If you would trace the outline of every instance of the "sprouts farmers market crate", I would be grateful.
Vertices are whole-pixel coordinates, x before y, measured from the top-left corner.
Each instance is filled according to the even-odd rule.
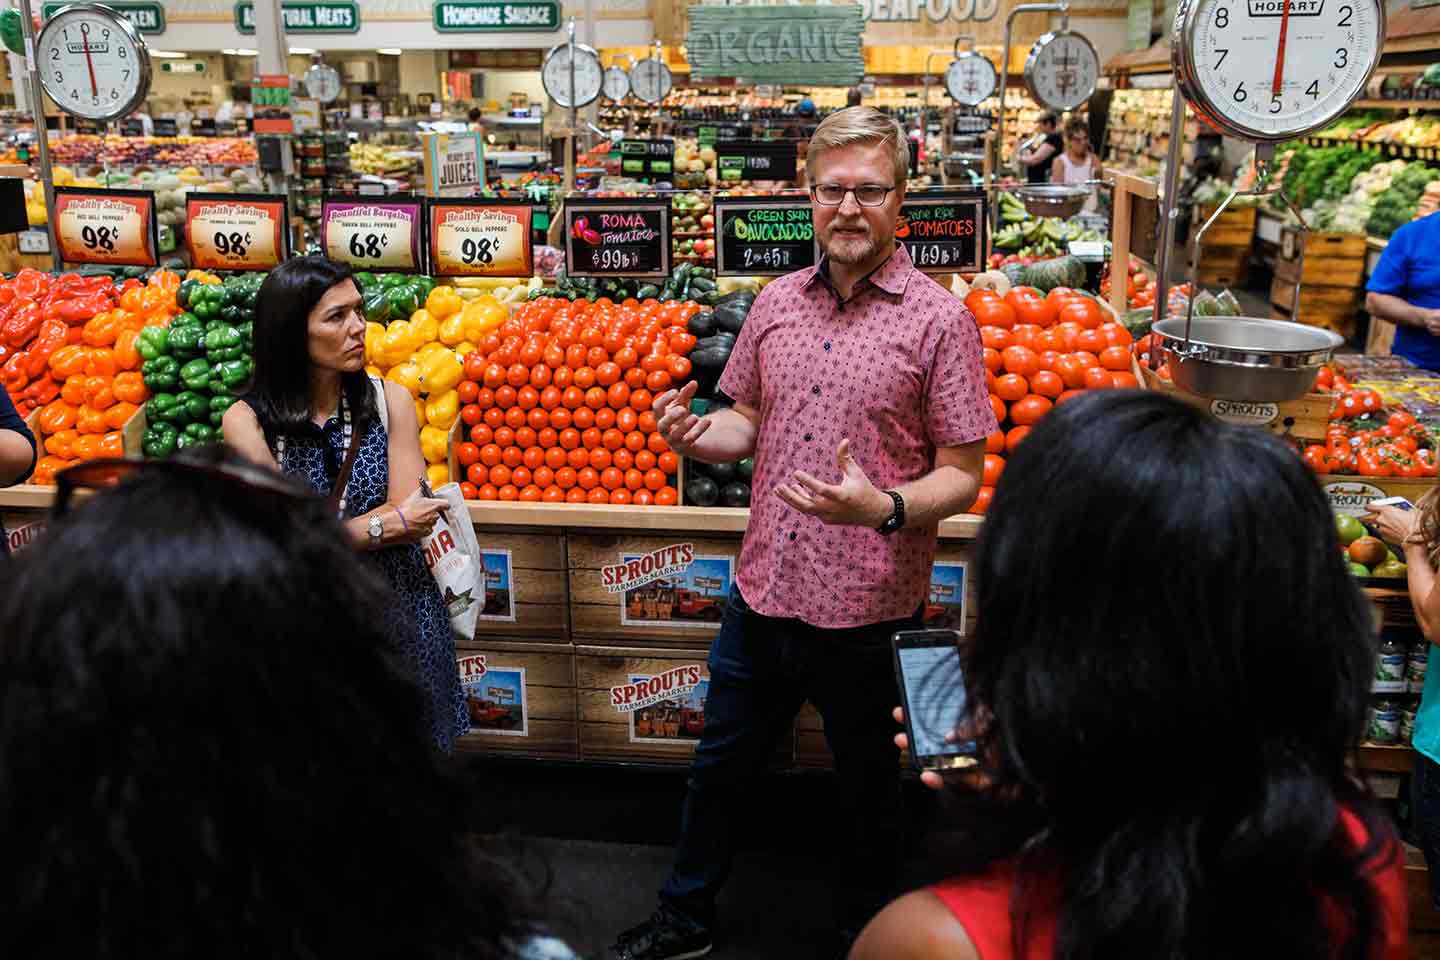
[[[495,753],[570,760],[579,758],[576,713],[575,660],[572,648],[540,644],[493,642],[473,649],[457,650],[457,661],[470,719],[470,731],[456,742],[457,752]]]
[[[697,537],[683,533],[653,536],[572,533],[567,537],[571,633],[578,643],[584,640],[642,642],[646,645],[706,649],[718,630],[734,579],[741,543],[739,538]]]
[[[1318,475],[1318,479],[1326,493],[1335,512],[1356,516],[1363,514],[1371,500],[1387,497],[1404,497],[1413,503],[1436,485],[1435,478],[1406,478],[1339,475]]]
[[[1329,415],[1334,399],[1329,393],[1310,393],[1298,400],[1281,403],[1260,403],[1206,398],[1182,390],[1137,363],[1132,363],[1132,371],[1144,388],[1168,393],[1194,406],[1207,410],[1218,419],[1228,423],[1261,427],[1277,434],[1307,440],[1323,440],[1329,421]]]
[[[486,574],[486,592],[485,605],[476,625],[474,645],[482,645],[497,637],[522,638],[539,643],[569,643],[570,630],[566,586],[566,547],[563,535],[544,529],[527,530],[510,527],[487,527],[477,525],[475,530]]]

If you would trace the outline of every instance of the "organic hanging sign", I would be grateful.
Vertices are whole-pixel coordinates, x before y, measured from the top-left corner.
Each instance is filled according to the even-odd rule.
[[[783,198],[717,197],[714,202],[717,261],[717,275],[781,275],[814,265],[817,255],[810,203],[804,197]]]
[[[338,194],[325,196],[322,203],[321,231],[326,257],[351,264],[356,269],[373,272],[388,271],[415,273],[422,271],[423,203],[422,198],[402,197],[376,198]]]
[[[187,195],[185,235],[192,266],[201,270],[270,270],[286,258],[285,241],[289,234],[287,197],[277,195],[192,193]]]
[[[670,199],[663,197],[620,200],[597,198],[567,198],[564,204],[565,246],[568,275],[575,277],[623,277],[667,279],[671,271]]]
[[[751,83],[846,86],[859,82],[865,71],[860,39],[865,26],[861,8],[858,4],[768,7],[733,7],[692,4],[689,8],[690,25],[686,37],[686,48],[693,78],[703,79],[740,77]]]
[[[912,193],[903,201],[895,235],[905,246],[917,268],[926,272],[978,272],[983,270],[985,262],[983,232],[986,221],[986,202],[983,194],[972,192],[948,192],[937,191]]]
[[[148,191],[55,187],[54,230],[62,259],[70,263],[154,267],[158,262],[158,229],[153,193]]]

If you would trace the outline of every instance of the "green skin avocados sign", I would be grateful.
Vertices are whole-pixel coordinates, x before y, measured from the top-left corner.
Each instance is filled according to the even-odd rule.
[[[105,4],[127,18],[143,34],[162,34],[166,28],[165,8],[159,3],[151,2],[124,2],[113,0]],[[44,3],[41,9],[41,17],[47,20],[69,4],[61,2]]]
[[[519,0],[513,3],[502,0],[437,0],[433,7],[433,21],[438,32],[551,31],[557,30],[560,25],[560,13],[558,0]]]
[[[285,31],[292,34],[315,33],[357,33],[360,28],[360,13],[358,4],[349,0],[336,0],[332,2],[300,2],[283,2],[282,9]],[[252,0],[243,0],[234,7],[235,26],[241,34],[255,34],[255,6]]]

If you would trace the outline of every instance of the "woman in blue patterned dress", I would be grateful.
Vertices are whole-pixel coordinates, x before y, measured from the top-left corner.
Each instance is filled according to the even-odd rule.
[[[348,267],[318,256],[287,260],[270,273],[260,290],[255,323],[254,390],[226,412],[223,425],[226,443],[245,456],[298,478],[322,494],[330,494],[355,549],[384,576],[394,590],[386,605],[386,629],[411,664],[426,699],[429,731],[438,748],[449,751],[455,737],[468,730],[468,715],[458,678],[453,637],[445,606],[418,543],[432,529],[447,501],[422,497],[419,487],[424,468],[412,398],[402,386],[371,379],[364,370],[364,321],[359,288]],[[344,489],[336,489],[352,442],[357,447]]]

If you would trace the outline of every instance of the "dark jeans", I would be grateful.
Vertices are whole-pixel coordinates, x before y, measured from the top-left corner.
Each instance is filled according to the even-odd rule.
[[[1420,842],[1428,868],[1430,889],[1433,904],[1440,910],[1440,765],[1423,754],[1416,752],[1411,784],[1413,832]]]
[[[763,773],[778,741],[807,699],[820,711],[842,789],[848,836],[837,838],[835,848],[843,853],[834,873],[836,920],[842,931],[858,932],[895,892],[900,833],[899,753],[892,736],[900,730],[890,713],[900,702],[893,669],[890,638],[895,631],[919,627],[920,611],[910,618],[847,629],[820,629],[795,619],[768,618],[749,609],[737,588],[733,589],[708,661],[710,676],[703,733],[690,770],[675,863],[660,893],[661,902],[706,929],[714,925],[716,895],[730,872],[735,850],[735,830],[759,805],[748,787]]]

